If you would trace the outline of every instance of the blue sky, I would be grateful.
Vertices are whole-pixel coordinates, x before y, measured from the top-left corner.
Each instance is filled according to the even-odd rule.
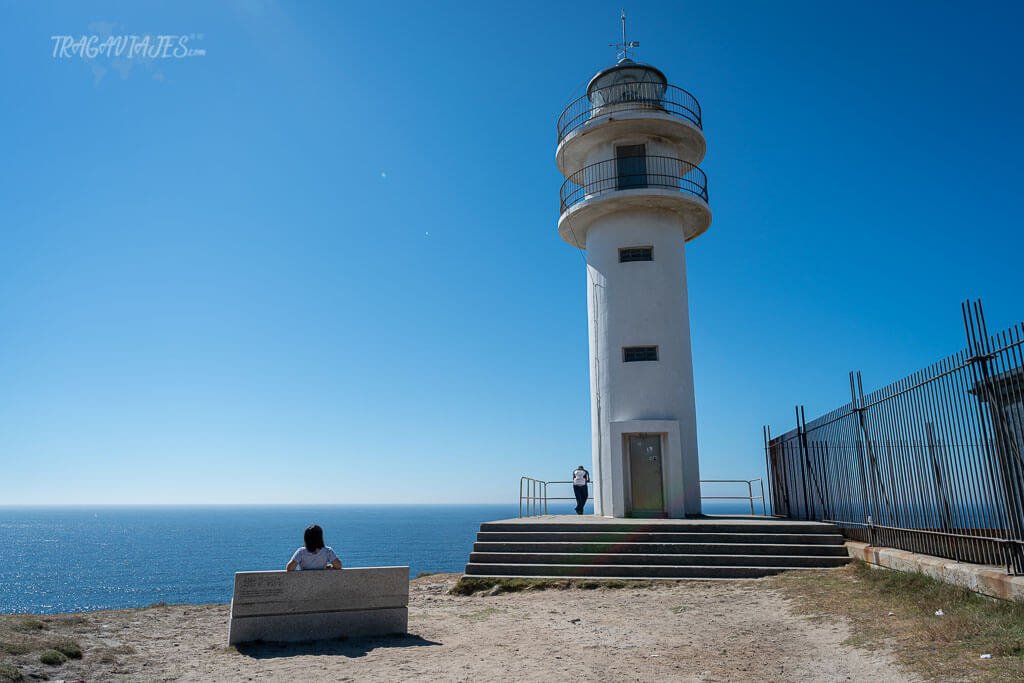
[[[0,503],[356,503],[512,501],[520,474],[559,479],[590,456],[585,273],[580,254],[557,237],[559,174],[553,162],[556,117],[596,71],[614,61],[619,3],[286,3],[239,2],[2,3],[0,217]],[[797,402],[813,417],[848,400],[847,371],[862,369],[866,389],[884,385],[961,346],[960,300],[981,297],[993,329],[1020,321],[1022,105],[1022,10],[1016,3],[640,3],[627,6],[638,59],[655,64],[703,105],[713,225],[687,252],[702,476],[745,479],[763,473],[762,424],[788,430]],[[115,34],[189,35],[203,56],[122,63],[54,58],[52,35]]]

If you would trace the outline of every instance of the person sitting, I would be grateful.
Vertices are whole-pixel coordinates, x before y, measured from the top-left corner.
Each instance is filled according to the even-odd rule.
[[[286,571],[330,569],[341,569],[343,564],[333,549],[325,544],[323,538],[323,529],[317,525],[311,525],[304,531],[304,547],[299,547],[295,552],[286,567]]]

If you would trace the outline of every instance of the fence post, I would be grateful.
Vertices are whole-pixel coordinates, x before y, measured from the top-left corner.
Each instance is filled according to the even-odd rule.
[[[800,405],[798,420],[801,425],[801,443],[803,450],[805,466],[808,477],[817,490],[819,499],[822,505],[823,511],[823,517],[827,518],[829,515],[828,504],[820,482],[812,464],[810,456],[810,448],[808,444],[804,406]],[[811,519],[817,519],[813,506],[813,498],[812,496]]]
[[[937,447],[934,429],[934,424],[930,421],[925,421],[925,433],[927,441],[927,446],[936,482],[936,486],[943,506],[943,516],[946,529],[950,529],[953,527],[951,511],[947,495],[945,491],[941,469],[936,452]]]
[[[769,441],[770,443],[770,431],[768,426],[764,424],[763,430],[766,464],[766,475],[768,482],[768,495],[772,497],[773,507],[773,511],[775,508],[775,502],[772,484],[773,478],[773,474],[771,465],[770,450]],[[764,504],[764,498],[762,497],[763,502]]]
[[[774,487],[773,502],[773,514],[777,514],[779,506],[774,505],[776,496],[779,502],[785,506],[785,518],[792,519],[792,515],[790,483],[791,476],[787,475],[785,445],[785,439],[779,436],[779,440],[774,449],[774,464],[779,468],[773,477]],[[771,443],[772,439],[770,427],[767,432],[769,452],[773,451]]]
[[[868,526],[869,540],[869,545],[875,545],[875,535],[873,511],[871,504],[872,499],[877,497],[877,491],[868,487],[868,480],[864,462],[867,458],[868,440],[866,425],[863,413],[863,393],[861,388],[859,396],[856,390],[854,371],[850,371],[849,375],[851,395],[852,410],[857,413],[860,436],[862,440],[857,441],[857,457],[859,473],[861,480],[864,497],[863,503],[864,507],[865,522]],[[874,467],[872,463],[872,486],[875,482]],[[859,385],[860,374],[857,370],[856,377]]]
[[[807,478],[809,474],[806,459],[805,447],[800,419],[800,406],[795,406],[795,411],[797,427],[797,445],[802,462],[800,467],[804,506],[804,517],[811,520],[811,499],[808,494]]]
[[[989,339],[980,302],[974,302],[974,316],[971,315],[970,301],[962,303],[962,309],[969,350],[971,371],[974,381],[974,392],[977,403],[984,447],[988,461],[996,465],[999,471],[1006,509],[1005,514],[1009,533],[1017,543],[1008,543],[1007,564],[1015,572],[1024,571],[1024,558],[1020,541],[1024,540],[1024,496],[1021,491],[1021,484],[1017,479],[1018,468],[1010,456],[1016,445],[1009,435],[1003,412],[1002,401],[998,391],[993,391],[993,380],[989,368],[989,362],[997,355],[990,350]],[[993,434],[989,437],[989,427],[985,419],[985,405],[986,401]],[[978,378],[979,368],[982,378]]]

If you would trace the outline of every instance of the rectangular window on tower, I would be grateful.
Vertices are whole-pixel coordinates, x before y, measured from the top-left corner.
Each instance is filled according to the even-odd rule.
[[[620,262],[648,261],[653,261],[653,247],[628,247],[619,249],[619,258]]]
[[[623,362],[654,361],[658,360],[658,346],[645,346],[643,347],[623,347]]]

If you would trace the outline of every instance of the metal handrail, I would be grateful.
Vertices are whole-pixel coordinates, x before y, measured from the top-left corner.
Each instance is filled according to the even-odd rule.
[[[571,206],[585,199],[590,199],[604,192],[636,189],[657,188],[674,190],[692,195],[708,203],[707,178],[700,168],[686,161],[672,157],[644,155],[619,157],[590,164],[570,175],[560,187],[560,211],[564,213]]]
[[[523,476],[520,480],[520,490],[519,517],[524,517],[523,510],[525,501],[527,514],[524,516],[548,515],[547,506],[548,501],[561,500],[576,500],[575,497],[552,497],[547,495],[547,484],[572,484],[572,480],[564,481],[545,481]],[[593,486],[594,482],[590,481],[588,485]],[[588,488],[588,497],[590,492]]]
[[[561,113],[557,121],[557,135],[559,144],[570,133],[597,117],[615,112],[632,111],[654,111],[680,117],[694,124],[698,129],[702,128],[701,108],[696,98],[689,92],[676,86],[653,82],[618,84],[595,89],[573,101]]]
[[[521,476],[520,484],[519,518],[548,514],[548,501],[561,500],[575,501],[575,497],[549,497],[547,493],[547,485],[552,484],[572,484],[572,481],[547,481]],[[700,484],[711,483],[744,483],[748,485],[748,496],[702,496],[702,500],[718,499],[723,500],[750,500],[750,514],[754,515],[754,500],[760,499],[762,503],[763,515],[767,516],[765,501],[763,479],[757,478],[749,480],[701,480]],[[752,485],[755,481],[760,484],[761,495],[753,496]],[[592,487],[595,482],[588,482]],[[526,511],[524,516],[524,502]]]
[[[537,516],[542,500],[544,501],[541,514],[546,514],[546,482],[528,477],[522,476],[520,480],[519,511],[519,517],[523,517],[523,505],[525,500],[527,513],[526,516]],[[542,490],[544,495],[539,494]],[[524,483],[525,485],[525,495],[524,492]]]
[[[702,496],[701,500],[749,500],[750,506],[750,514],[754,516],[754,500],[760,499],[762,503],[762,515],[767,516],[764,491],[764,485],[762,477],[749,480],[741,480],[737,479],[723,480],[701,480],[701,484],[708,483],[745,483],[748,487],[748,496]],[[760,485],[761,495],[754,497],[752,491],[752,484],[757,481]]]

